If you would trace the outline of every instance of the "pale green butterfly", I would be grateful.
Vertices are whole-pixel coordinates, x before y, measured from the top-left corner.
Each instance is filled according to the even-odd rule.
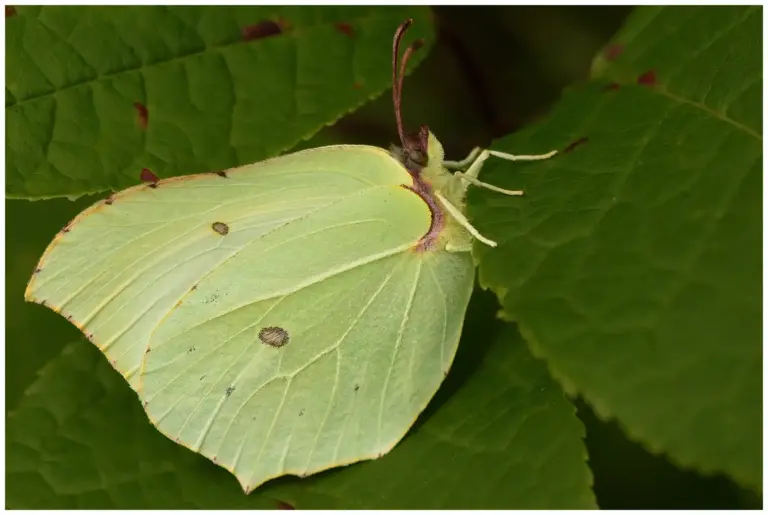
[[[405,51],[398,74],[399,45],[410,19],[396,30],[393,47],[393,97],[401,147],[390,152],[371,146],[339,145],[303,151],[221,172],[167,179],[121,191],[81,212],[48,246],[28,286],[25,299],[47,305],[79,327],[137,392],[152,423],[165,435],[233,472],[246,493],[272,478],[289,474],[303,476],[338,466],[382,456],[400,441],[436,392],[454,359],[474,278],[472,239],[495,246],[469,223],[463,211],[468,183],[510,195],[522,195],[486,184],[476,178],[489,154],[512,161],[547,159],[556,153],[522,157],[477,148],[462,162],[443,161],[443,147],[426,127],[406,138],[400,108],[404,71],[418,41]]]

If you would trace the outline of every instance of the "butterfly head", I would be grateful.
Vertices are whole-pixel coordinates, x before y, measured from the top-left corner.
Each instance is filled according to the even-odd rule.
[[[404,34],[412,23],[413,19],[407,19],[396,30],[393,42],[392,71],[393,99],[398,132],[402,147],[393,147],[393,153],[399,159],[412,175],[418,177],[422,169],[428,166],[441,165],[443,158],[443,148],[435,136],[431,133],[426,125],[422,125],[416,133],[406,134],[403,127],[401,108],[403,82],[407,65],[414,52],[420,48],[425,42],[421,39],[415,40],[404,52],[398,69],[398,63],[400,52],[400,45]]]

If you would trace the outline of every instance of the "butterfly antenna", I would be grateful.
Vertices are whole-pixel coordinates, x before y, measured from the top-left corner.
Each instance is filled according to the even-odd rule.
[[[401,109],[403,81],[407,64],[411,57],[414,51],[418,50],[423,44],[423,40],[420,39],[415,41],[406,50],[403,56],[402,62],[398,70],[398,63],[400,52],[400,44],[405,33],[412,23],[413,19],[407,19],[398,27],[395,33],[393,43],[393,55],[392,60],[393,64],[392,73],[393,98],[398,134],[404,149],[407,145],[407,141],[402,121]]]
[[[400,43],[405,32],[414,21],[411,19],[407,19],[398,27],[395,33],[393,43],[393,50],[392,61],[393,65],[392,72],[392,77],[393,99],[398,133],[402,144],[405,146],[405,138],[401,114],[401,95],[399,87],[401,82],[398,79],[398,62],[400,50]]]

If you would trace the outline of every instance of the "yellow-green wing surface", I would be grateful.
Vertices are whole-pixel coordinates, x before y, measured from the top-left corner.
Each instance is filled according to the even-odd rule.
[[[303,475],[381,455],[393,448],[436,392],[453,359],[474,278],[470,254],[423,249],[417,244],[430,228],[431,212],[423,199],[407,188],[413,181],[405,169],[382,149],[342,145],[301,152],[226,172],[164,181],[127,190],[86,210],[49,246],[28,288],[27,299],[45,303],[80,327],[138,391],[150,419],[165,435],[213,460],[234,473],[247,492],[270,478],[288,474]]]

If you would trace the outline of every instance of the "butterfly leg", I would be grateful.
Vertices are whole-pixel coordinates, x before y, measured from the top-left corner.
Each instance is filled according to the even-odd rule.
[[[476,160],[478,156],[483,150],[479,147],[475,147],[465,159],[458,161],[443,161],[443,166],[451,170],[461,170],[466,169]]]
[[[531,161],[548,159],[557,154],[556,150],[540,155],[515,155],[487,149],[480,152],[465,173],[459,172],[454,173],[463,179],[467,182],[490,190],[509,195],[518,196],[524,193],[519,190],[506,190],[478,180],[477,177],[486,159],[490,156],[492,156],[509,161]],[[462,163],[468,160],[465,159]]]

